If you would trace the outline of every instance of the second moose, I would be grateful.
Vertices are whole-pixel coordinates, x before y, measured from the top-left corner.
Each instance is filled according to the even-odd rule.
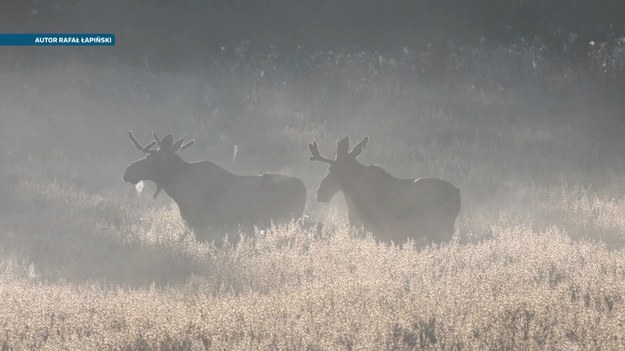
[[[375,165],[367,166],[360,164],[357,159],[364,149],[368,141],[368,137],[364,138],[349,152],[349,138],[346,136],[337,142],[336,158],[332,159],[320,155],[316,141],[308,145],[311,153],[310,160],[323,162],[330,165],[328,175],[322,180],[317,193],[317,200],[321,202],[329,202],[335,193],[342,191],[348,206],[350,224],[371,231],[376,239],[401,243],[410,238],[417,240],[423,238],[432,243],[439,243],[449,240],[453,235],[455,221],[459,213],[461,203],[459,190],[448,182],[435,178],[403,179],[392,176],[380,167]]]

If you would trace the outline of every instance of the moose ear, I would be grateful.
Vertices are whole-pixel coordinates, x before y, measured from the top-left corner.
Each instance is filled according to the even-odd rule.
[[[336,152],[337,159],[340,157],[346,156],[348,154],[349,146],[349,138],[347,135],[337,142],[337,154]]]
[[[160,143],[160,149],[166,150],[170,150],[172,148],[173,140],[173,135],[170,133],[163,137]]]

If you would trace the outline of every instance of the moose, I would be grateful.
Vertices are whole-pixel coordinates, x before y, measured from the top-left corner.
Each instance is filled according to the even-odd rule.
[[[401,179],[393,176],[377,165],[364,166],[358,160],[370,137],[366,136],[350,151],[349,138],[346,136],[337,142],[337,151],[334,159],[321,156],[316,140],[308,145],[311,153],[310,161],[319,161],[330,165],[328,174],[321,182],[317,192],[317,202],[329,202],[337,192],[342,191],[348,207],[349,222],[353,226],[360,227],[371,232],[376,240],[401,243],[411,237],[417,243],[430,243],[439,244],[453,237],[454,224],[460,210],[460,191],[447,181],[435,178]]]
[[[193,231],[198,239],[213,242],[219,247],[226,230],[234,230],[242,226],[268,227],[273,223],[284,223],[301,217],[305,206],[306,198],[306,188],[300,179],[284,175],[266,173],[258,176],[233,174],[211,161],[187,162],[180,157],[179,153],[193,144],[194,139],[184,143],[185,137],[174,142],[172,133],[168,134],[161,139],[153,132],[154,140],[142,147],[130,130],[129,137],[133,144],[147,156],[128,165],[123,177],[124,181],[133,184],[146,180],[154,182],[157,188],[154,196],[155,200],[162,189],[175,201],[184,220]],[[235,236],[230,236],[229,241],[234,244],[239,239]]]

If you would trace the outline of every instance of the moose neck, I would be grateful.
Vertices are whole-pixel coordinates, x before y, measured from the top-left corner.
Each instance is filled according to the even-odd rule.
[[[350,211],[354,210],[363,221],[375,229],[379,229],[380,222],[378,218],[385,209],[386,197],[389,193],[389,187],[394,177],[379,167],[374,165],[372,166],[363,166],[353,177],[341,183],[341,188],[350,206]]]
[[[352,172],[348,178],[340,181],[342,189],[344,193],[356,195],[359,194],[370,197],[379,195],[377,190],[382,188],[388,181],[394,177],[379,167],[374,165],[372,166],[358,165],[360,166],[357,170]],[[356,196],[357,199],[360,196]]]
[[[188,203],[189,194],[195,191],[206,190],[206,186],[225,185],[224,180],[231,179],[234,175],[218,165],[210,161],[203,161],[188,163],[184,161],[179,167],[175,177],[171,179],[167,184],[162,186],[163,190],[181,207],[186,207]],[[188,187],[197,184],[201,185],[203,189],[191,189]]]
[[[190,164],[181,158],[177,157],[169,164],[167,168],[158,173],[158,177],[155,177],[154,181],[158,187],[162,188],[168,193],[170,192],[166,190],[171,187],[172,184],[174,184],[176,179],[184,174],[189,168]]]

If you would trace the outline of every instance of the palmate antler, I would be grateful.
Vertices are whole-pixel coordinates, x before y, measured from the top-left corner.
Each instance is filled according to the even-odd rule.
[[[314,143],[309,143],[309,149],[311,153],[311,155],[309,158],[310,161],[318,161],[330,164],[332,164],[336,161],[329,158],[325,157],[321,155],[318,149],[318,146],[316,141],[312,142]]]
[[[337,141],[337,159],[346,157],[355,159],[358,158],[365,148],[369,138],[370,137],[366,136],[353,148],[351,152],[349,150],[350,144],[348,135]]]
[[[370,137],[366,136],[351,150],[353,151],[349,152],[349,140],[347,136],[343,138],[337,142],[337,159],[341,160],[345,158],[351,158],[356,159],[363,151]],[[318,161],[327,163],[332,164],[337,161],[323,156],[319,152],[318,146],[316,141],[312,142],[314,143],[309,143],[309,147],[311,154],[310,161]]]
[[[168,150],[175,153],[180,152],[192,145],[196,141],[193,139],[183,144],[184,140],[186,136],[181,138],[175,142],[173,142],[173,136],[171,133],[167,135],[160,140],[157,135],[154,131],[153,136],[160,149],[164,150]]]
[[[150,152],[152,147],[156,144],[156,141],[153,141],[149,143],[145,146],[142,146],[133,135],[132,131],[129,131],[129,137],[130,139],[137,148],[145,153],[149,153]]]

